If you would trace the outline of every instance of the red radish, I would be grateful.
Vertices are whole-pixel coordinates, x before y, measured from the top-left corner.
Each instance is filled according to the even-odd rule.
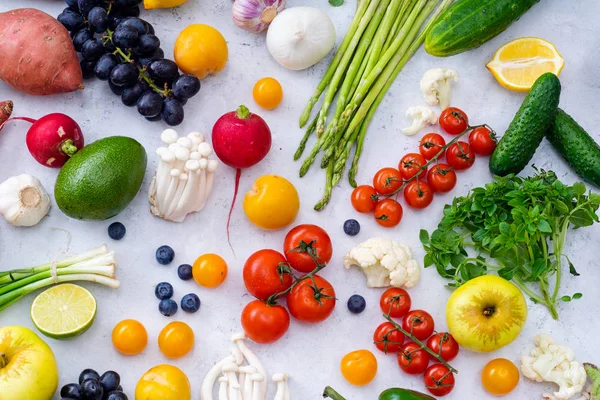
[[[13,102],[9,100],[5,101],[0,102],[0,125],[4,123],[10,116],[12,114],[13,108]]]
[[[26,137],[27,146],[32,156],[42,165],[52,168],[61,168],[69,159],[73,155],[84,146],[84,140],[81,129],[77,123],[67,115],[59,113],[51,113],[37,120],[25,117],[16,117],[10,118],[0,125],[0,131],[8,121],[15,120],[21,120],[29,122],[33,124],[28,131]]]
[[[226,113],[217,120],[212,131],[212,144],[215,152],[219,159],[227,165],[236,169],[234,195],[227,221],[227,235],[229,241],[229,223],[238,192],[241,173],[241,169],[251,167],[264,159],[271,147],[271,132],[266,122],[259,116],[250,112],[246,106],[242,105],[235,111]]]

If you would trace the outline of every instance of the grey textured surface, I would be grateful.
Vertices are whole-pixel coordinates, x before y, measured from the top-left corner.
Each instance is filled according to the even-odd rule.
[[[82,92],[48,97],[24,96],[0,83],[0,99],[12,98],[15,102],[14,115],[36,117],[52,112],[65,112],[81,124],[87,143],[109,135],[129,135],[143,143],[149,155],[149,166],[142,190],[127,210],[114,219],[124,222],[129,232],[122,242],[111,241],[106,235],[107,222],[80,222],[66,218],[54,204],[49,216],[36,228],[22,229],[0,222],[0,264],[2,269],[30,266],[52,260],[65,245],[65,235],[54,228],[68,230],[73,237],[71,251],[80,252],[105,242],[116,251],[122,288],[117,291],[86,284],[98,299],[97,321],[85,335],[69,341],[47,340],[58,358],[61,385],[74,381],[83,368],[116,369],[131,400],[137,380],[151,366],[169,362],[183,369],[191,380],[194,400],[199,398],[200,383],[210,367],[228,353],[230,334],[240,330],[239,313],[250,299],[243,286],[240,270],[247,255],[261,248],[281,249],[285,231],[263,232],[253,227],[244,217],[240,197],[233,214],[231,229],[236,258],[227,247],[225,222],[233,191],[234,170],[220,166],[213,193],[204,211],[177,225],[150,216],[146,193],[158,160],[155,154],[163,124],[147,122],[113,95],[105,82],[90,80]],[[242,197],[256,178],[265,173],[277,173],[291,180],[300,191],[302,207],[296,223],[318,223],[328,230],[334,241],[334,260],[323,275],[334,284],[339,301],[332,318],[314,327],[293,321],[287,335],[274,345],[264,346],[251,344],[271,374],[283,370],[291,375],[291,389],[295,400],[317,399],[328,383],[353,400],[374,399],[386,387],[399,386],[425,391],[421,377],[410,377],[400,372],[394,356],[379,354],[371,343],[373,330],[382,322],[378,302],[381,291],[367,289],[360,270],[344,271],[341,258],[352,246],[371,237],[387,235],[411,245],[420,261],[423,253],[418,240],[419,228],[433,229],[447,201],[491,180],[486,159],[479,159],[471,170],[459,174],[459,184],[452,193],[438,197],[425,213],[407,209],[400,227],[383,231],[370,216],[355,214],[349,203],[351,189],[345,180],[334,191],[331,203],[321,214],[311,209],[322,193],[324,172],[314,167],[304,179],[297,178],[299,164],[291,161],[302,131],[297,128],[297,118],[328,64],[324,62],[303,72],[285,71],[269,57],[264,36],[247,33],[235,27],[230,18],[230,1],[190,0],[184,6],[171,10],[142,11],[142,16],[153,24],[169,57],[178,32],[191,23],[206,23],[217,27],[229,41],[230,61],[223,73],[205,80],[200,94],[186,104],[186,121],[176,130],[183,135],[195,129],[209,134],[215,119],[244,102],[268,121],[273,133],[273,150],[263,162],[243,173],[240,190]],[[563,85],[561,105],[599,141],[596,128],[600,123],[597,100],[600,93],[597,59],[600,45],[599,3],[595,0],[570,1],[544,0],[505,32],[479,49],[446,59],[435,59],[421,50],[402,72],[378,110],[367,137],[358,180],[366,184],[378,168],[396,165],[403,153],[415,151],[420,135],[408,138],[399,132],[407,123],[403,113],[408,106],[424,104],[417,85],[422,74],[431,67],[453,67],[462,75],[452,102],[466,111],[474,123],[485,122],[503,133],[524,96],[501,88],[484,66],[499,46],[519,36],[539,36],[554,42],[567,62],[560,79]],[[583,299],[560,306],[560,321],[554,321],[543,307],[531,304],[526,328],[514,343],[490,355],[462,351],[453,364],[459,371],[455,390],[446,398],[459,400],[491,398],[480,385],[480,371],[488,360],[500,356],[516,361],[531,348],[534,334],[546,331],[573,348],[579,360],[599,363],[600,345],[597,341],[600,267],[596,252],[599,245],[600,226],[569,233],[565,250],[581,273],[581,277],[564,276],[563,293],[583,292]],[[57,172],[38,165],[23,146],[27,123],[9,123],[0,136],[0,181],[19,173],[31,173],[39,178],[51,193]],[[224,285],[211,291],[177,279],[176,265],[193,262],[196,257],[207,252],[219,253],[229,262],[230,274]],[[434,269],[423,270],[421,283],[410,291],[415,307],[426,309],[436,318],[438,330],[445,330],[444,306],[450,293]],[[339,361],[346,352],[363,348],[374,350],[379,362],[379,374],[369,386],[355,389],[345,382],[339,371]],[[187,321],[197,334],[194,352],[179,360],[168,360],[158,351],[157,336],[164,325],[173,320]],[[110,338],[113,326],[124,317],[141,320],[149,331],[149,345],[142,355],[131,357],[120,356],[112,347]],[[202,309],[195,316],[180,312],[170,319],[159,315],[153,286],[163,280],[174,284],[177,299],[192,291],[202,298]],[[285,99],[276,111],[259,111],[250,94],[255,81],[264,76],[274,76],[284,85]],[[354,11],[354,1],[334,9],[324,0],[289,0],[289,6],[308,5],[322,8],[334,19],[340,43]],[[579,180],[544,140],[533,161],[537,166],[556,171],[560,178],[569,183]],[[34,329],[28,314],[33,294],[0,314],[0,325],[23,325]],[[59,0],[2,0],[0,12],[17,7],[37,7],[57,16],[64,6]],[[522,380],[515,392],[505,398],[517,400],[537,400],[551,386]],[[161,244],[170,244],[178,254],[170,267],[159,266],[154,259],[154,251]],[[368,309],[359,316],[349,314],[344,303],[354,292],[366,296]],[[359,219],[363,229],[354,239],[343,234],[342,225],[346,218]]]

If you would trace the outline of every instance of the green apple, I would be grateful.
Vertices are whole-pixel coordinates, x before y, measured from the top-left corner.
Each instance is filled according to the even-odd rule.
[[[520,289],[510,282],[496,275],[486,275],[471,280],[459,287],[449,298],[446,310],[447,323],[451,334],[462,347],[479,352],[491,352],[509,344],[519,335],[523,328],[527,317],[527,307],[525,299]]]
[[[51,349],[38,335],[26,327],[16,326],[0,327],[0,400],[51,400],[58,386],[58,370],[56,360]]]

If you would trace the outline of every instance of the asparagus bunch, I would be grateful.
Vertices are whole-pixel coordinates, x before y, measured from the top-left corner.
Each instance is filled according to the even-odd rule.
[[[304,176],[315,161],[318,154],[323,153],[320,166],[326,169],[326,183],[323,197],[315,206],[315,210],[322,210],[330,201],[332,188],[341,180],[353,148],[355,149],[348,176],[350,184],[355,188],[358,162],[362,152],[368,126],[386,93],[402,69],[423,43],[426,34],[435,19],[454,0],[361,0],[349,29],[328,69],[309,100],[300,118],[300,127],[304,127],[310,118],[314,107],[325,91],[325,96],[320,109],[308,127],[294,156],[295,161],[302,156],[309,138],[316,132],[316,142],[300,168],[300,177]],[[327,121],[333,101],[336,105],[332,118]]]

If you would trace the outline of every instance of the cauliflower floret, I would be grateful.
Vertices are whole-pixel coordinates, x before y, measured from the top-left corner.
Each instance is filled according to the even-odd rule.
[[[544,394],[545,399],[558,400],[567,400],[579,393],[583,390],[587,379],[586,373],[582,364],[574,360],[575,356],[573,350],[564,345],[555,344],[551,336],[544,334],[540,334],[535,337],[535,343],[536,347],[527,355],[523,356],[521,360],[521,370],[524,376],[529,379],[538,382],[553,382],[559,386],[559,390],[551,394]]]
[[[426,102],[431,105],[435,105],[439,103],[442,110],[444,110],[450,106],[451,91],[453,83],[457,83],[459,80],[459,76],[456,70],[443,68],[435,68],[427,71],[422,78],[420,82],[420,88]]]
[[[409,127],[402,130],[403,133],[410,136],[414,135],[424,128],[428,125],[433,125],[437,124],[438,118],[435,112],[427,107],[423,106],[409,107],[406,112],[406,117],[413,119],[412,125]]]
[[[408,246],[388,238],[372,238],[360,244],[351,250],[344,257],[344,265],[347,270],[354,265],[360,267],[367,276],[367,287],[386,287],[390,286],[410,288],[415,286],[418,282],[420,278],[420,269],[418,264],[412,257],[412,251]]]

